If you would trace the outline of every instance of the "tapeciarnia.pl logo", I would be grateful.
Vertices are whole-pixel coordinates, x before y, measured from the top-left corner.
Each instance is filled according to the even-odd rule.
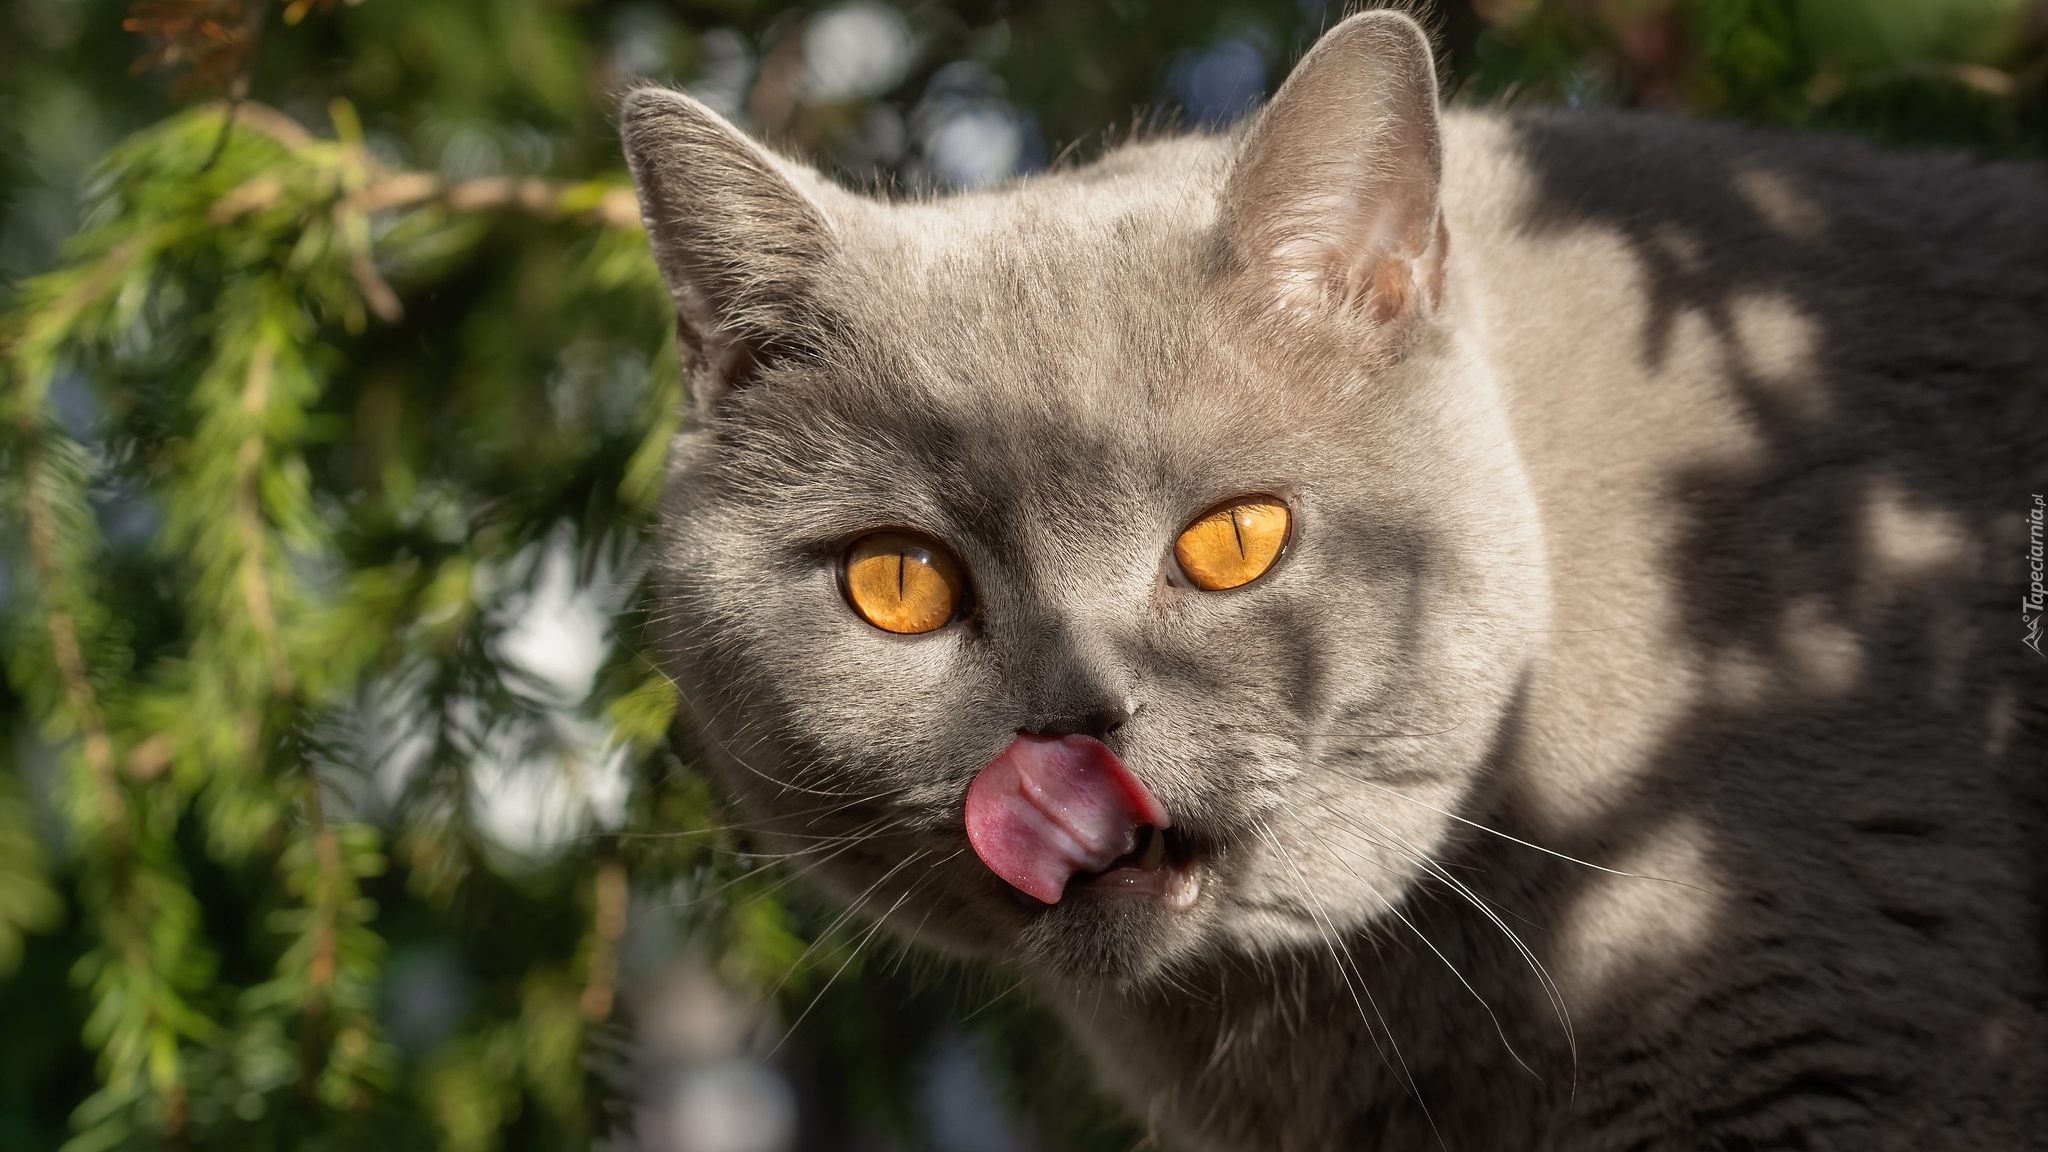
[[[2048,505],[2041,494],[2034,494],[2028,516],[2029,549],[2027,553],[2030,583],[2027,593],[2023,596],[2022,619],[2024,628],[2023,643],[2039,655],[2048,656],[2043,650],[2043,629],[2044,615],[2048,615],[2048,587],[2044,587],[2044,569],[2048,569],[2048,558],[2044,558],[2044,514],[2048,514]]]

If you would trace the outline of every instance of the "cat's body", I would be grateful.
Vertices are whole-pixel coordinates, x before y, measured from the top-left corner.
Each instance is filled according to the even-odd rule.
[[[758,151],[680,97],[636,94],[625,127],[655,241],[693,346],[695,425],[678,444],[662,564],[676,675],[710,753],[753,816],[794,847],[833,853],[816,876],[857,908],[942,947],[1020,965],[1066,1016],[1107,1083],[1174,1146],[1207,1150],[2048,1147],[2040,831],[2043,665],[2020,641],[2029,494],[2048,488],[2048,180],[2037,170],[1627,116],[1451,114],[1438,135],[1426,51],[1406,21],[1381,14],[1340,25],[1248,134],[1132,146],[1096,165],[957,200],[883,207]],[[1202,895],[1189,907],[1091,893],[1083,876],[1051,907],[1011,889],[961,831],[962,796],[1018,732],[1097,736],[1162,801]],[[886,635],[848,611],[836,571],[849,539],[896,525],[932,534],[973,574],[972,611],[930,635]],[[1175,575],[1173,534],[1205,506],[1265,492],[1293,508],[1287,555],[1254,584],[1204,593]]]

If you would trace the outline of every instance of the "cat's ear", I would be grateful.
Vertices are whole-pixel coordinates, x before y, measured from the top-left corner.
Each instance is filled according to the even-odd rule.
[[[817,278],[835,249],[833,227],[818,203],[800,187],[806,171],[767,150],[696,99],[677,91],[648,87],[629,92],[621,103],[620,131],[651,247],[675,302],[693,406],[701,416],[770,359],[801,347],[820,322],[810,299]]]
[[[1297,316],[1334,314],[1358,317],[1381,330],[1394,331],[1438,306],[1446,244],[1438,202],[1442,165],[1436,73],[1428,40],[1416,22],[1392,11],[1355,15],[1332,28],[1308,52],[1248,132],[1231,172],[1222,214],[1235,272],[1251,293],[1254,304]]]

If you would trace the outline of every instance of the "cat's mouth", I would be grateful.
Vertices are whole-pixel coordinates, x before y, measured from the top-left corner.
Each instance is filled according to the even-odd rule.
[[[1147,825],[1137,832],[1138,848],[1117,858],[1101,871],[1076,874],[1066,885],[1066,894],[1105,898],[1139,897],[1156,899],[1177,912],[1191,908],[1200,895],[1201,877],[1192,842],[1178,830]]]
[[[987,867],[1017,891],[1053,906],[1071,894],[1118,897],[1151,896],[1176,911],[1192,907],[1201,892],[1192,839],[1176,831],[1167,810],[1111,749],[1086,735],[1044,736],[1022,733],[984,767],[969,786],[964,805],[965,830],[974,852]]]

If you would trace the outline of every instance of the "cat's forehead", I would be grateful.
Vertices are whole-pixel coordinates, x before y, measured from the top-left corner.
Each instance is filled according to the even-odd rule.
[[[1162,208],[1157,189],[1122,188],[1113,182],[1046,182],[997,195],[906,206],[878,206],[859,235],[849,237],[833,310],[843,318],[844,357],[825,357],[822,387],[841,393],[839,415],[908,450],[934,444],[976,459],[1031,461],[1041,470],[1079,478],[1120,471],[1187,468],[1182,456],[1211,454],[1218,441],[1247,446],[1289,426],[1283,413],[1299,399],[1286,384],[1290,357],[1234,320],[1215,287],[1214,201],[1199,184],[1174,192],[1191,206]]]
[[[1062,174],[1024,182],[999,192],[909,203],[864,202],[836,212],[842,257],[828,289],[833,307],[867,338],[881,340],[949,375],[972,374],[978,388],[1011,383],[1033,390],[1077,388],[1077,398],[1094,392],[1098,377],[1139,378],[1200,353],[1199,338],[1211,328],[1209,283],[1215,254],[1216,183],[1197,166],[1168,181],[1147,174]]]

